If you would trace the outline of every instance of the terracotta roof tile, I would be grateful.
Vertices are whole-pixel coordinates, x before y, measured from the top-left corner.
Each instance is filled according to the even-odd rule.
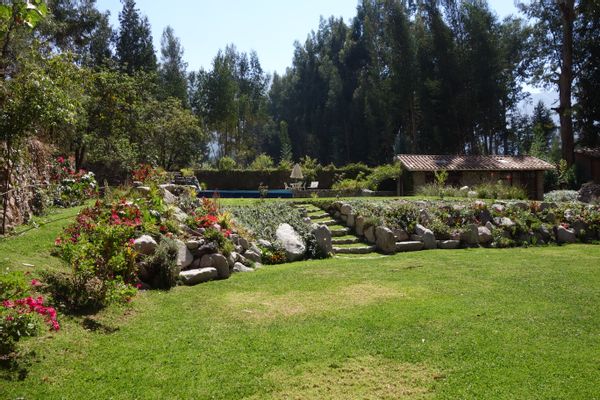
[[[544,170],[555,169],[552,164],[531,156],[476,156],[454,155],[427,155],[401,154],[396,157],[401,163],[404,168],[409,171],[434,171],[444,169],[450,171],[508,171],[521,170],[525,171]]]

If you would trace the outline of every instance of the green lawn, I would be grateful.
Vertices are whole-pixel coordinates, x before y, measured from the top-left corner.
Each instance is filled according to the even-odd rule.
[[[385,258],[378,255],[268,266],[254,273],[234,275],[231,279],[163,292],[142,292],[129,307],[112,308],[89,318],[62,318],[63,330],[24,342],[38,354],[25,381],[0,381],[0,399],[53,399],[206,399],[278,399],[282,398],[335,399],[437,398],[444,399],[599,399],[600,360],[600,246],[574,245],[570,246],[505,250],[483,249],[405,253]],[[28,262],[42,269],[45,261],[55,268],[58,264],[46,257],[60,223],[53,223],[9,241],[0,242],[0,258],[8,258],[13,266]]]

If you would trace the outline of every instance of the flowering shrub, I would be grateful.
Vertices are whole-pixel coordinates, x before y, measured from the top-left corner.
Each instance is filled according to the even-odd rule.
[[[189,227],[193,229],[198,229],[200,228],[204,230],[212,229],[218,231],[227,239],[232,233],[233,224],[231,221],[231,215],[228,211],[220,212],[219,208],[215,200],[204,198],[202,200],[201,206],[191,213],[191,215],[186,222]]]
[[[148,164],[139,164],[136,168],[132,170],[131,175],[133,180],[147,184],[152,183],[159,184],[165,182],[167,178],[168,173],[161,168],[155,168]]]
[[[58,331],[60,326],[57,320],[57,311],[52,307],[44,305],[44,300],[42,296],[35,296],[30,293],[42,285],[40,281],[33,279],[27,284],[24,274],[17,272],[5,272],[0,275],[0,361],[10,361],[15,359],[17,342],[23,337],[30,337],[38,334],[44,323],[53,331]]]
[[[53,293],[68,305],[75,308],[100,307],[115,301],[128,301],[135,291],[131,290],[137,282],[137,254],[133,247],[133,240],[143,223],[142,212],[137,204],[121,199],[114,202],[97,201],[95,205],[82,210],[73,224],[67,227],[55,241],[56,253],[72,267],[73,277],[48,277]]]
[[[73,164],[73,160],[61,156],[55,159],[51,166],[51,179],[52,185],[50,191],[55,205],[65,207],[69,207],[82,204],[85,200],[97,195],[98,186],[93,172],[87,172],[84,170],[75,170]]]
[[[285,251],[281,249],[262,249],[261,254],[262,252],[262,260],[264,264],[272,264],[270,265],[286,263],[287,257]]]

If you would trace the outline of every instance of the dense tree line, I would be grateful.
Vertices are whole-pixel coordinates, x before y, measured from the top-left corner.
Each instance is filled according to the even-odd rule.
[[[275,74],[270,94],[273,119],[287,123],[295,155],[310,154],[326,162],[342,163],[356,161],[375,163],[390,159],[395,152],[422,153],[520,154],[529,152],[536,123],[530,121],[549,111],[538,106],[532,119],[521,115],[520,105],[525,96],[522,84],[529,82],[550,86],[559,83],[564,64],[563,43],[549,40],[562,37],[561,2],[537,0],[520,6],[531,19],[531,24],[512,16],[500,21],[484,1],[417,2],[409,4],[396,0],[363,0],[358,7],[356,16],[349,25],[337,19],[322,20],[318,30],[312,33],[303,44],[297,43],[292,65],[282,77]],[[562,127],[574,116],[577,127],[576,136],[582,144],[598,145],[598,96],[598,3],[582,1],[574,7],[577,79],[570,79],[575,85],[576,106],[564,105],[556,107],[561,119],[562,142],[568,144],[570,133],[564,133]],[[545,137],[545,152],[550,150],[553,140]],[[571,144],[563,158],[574,151]]]
[[[511,17],[500,20],[484,0],[407,1],[397,0],[361,0],[353,20],[322,19],[317,30],[310,33],[304,43],[296,42],[292,64],[283,74],[265,74],[256,52],[244,53],[229,45],[215,56],[210,67],[189,73],[180,41],[170,26],[163,31],[159,52],[154,48],[150,23],[132,0],[124,0],[117,27],[110,26],[109,15],[98,10],[94,0],[3,1],[0,25],[0,75],[3,143],[16,144],[19,138],[33,133],[55,143],[62,152],[74,155],[77,166],[98,165],[126,168],[144,161],[172,170],[227,156],[246,166],[263,153],[286,163],[308,155],[324,163],[364,162],[375,165],[390,161],[395,153],[534,154],[564,158],[571,163],[574,143],[592,146],[599,145],[600,84],[599,3],[593,0],[532,0],[519,6],[528,20]],[[522,115],[523,83],[548,86],[561,92],[561,101],[554,109],[560,120],[560,134],[553,121],[553,111],[539,103],[531,115]],[[4,151],[3,158],[8,160],[17,152]],[[47,105],[44,95],[60,99]],[[48,91],[31,89],[36,85]]]

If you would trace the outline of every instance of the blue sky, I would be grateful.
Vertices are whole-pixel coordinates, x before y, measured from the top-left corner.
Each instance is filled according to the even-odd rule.
[[[136,0],[137,6],[150,20],[156,49],[160,49],[160,39],[163,29],[170,24],[182,43],[190,70],[196,70],[202,67],[209,68],[212,60],[219,49],[223,49],[227,44],[234,43],[240,51],[256,50],[262,65],[266,71],[283,73],[286,67],[290,65],[293,53],[293,44],[296,39],[303,42],[309,32],[318,28],[320,15],[327,17],[334,15],[348,21],[356,14],[357,0],[303,0],[299,1],[281,0],[160,0]],[[112,25],[118,27],[118,14],[122,7],[120,0],[97,0],[97,5],[100,10],[110,10]],[[517,11],[510,0],[494,0],[489,3],[501,17]]]
[[[332,15],[344,18],[347,22],[355,15],[357,0],[170,0],[136,0],[140,12],[148,17],[151,24],[155,48],[160,50],[160,39],[163,29],[168,25],[172,26],[184,49],[184,57],[190,71],[203,67],[209,70],[213,58],[219,50],[232,43],[241,51],[255,50],[265,71],[283,73],[292,61],[294,40],[304,41],[310,31],[318,28],[320,16],[328,17]],[[518,12],[512,0],[489,0],[490,6],[501,18]],[[122,7],[120,0],[97,0],[97,5],[100,10],[110,10],[113,27],[118,27],[118,14]],[[537,102],[538,98],[544,99],[548,105],[555,96],[532,88],[527,89],[533,93],[533,101]]]

